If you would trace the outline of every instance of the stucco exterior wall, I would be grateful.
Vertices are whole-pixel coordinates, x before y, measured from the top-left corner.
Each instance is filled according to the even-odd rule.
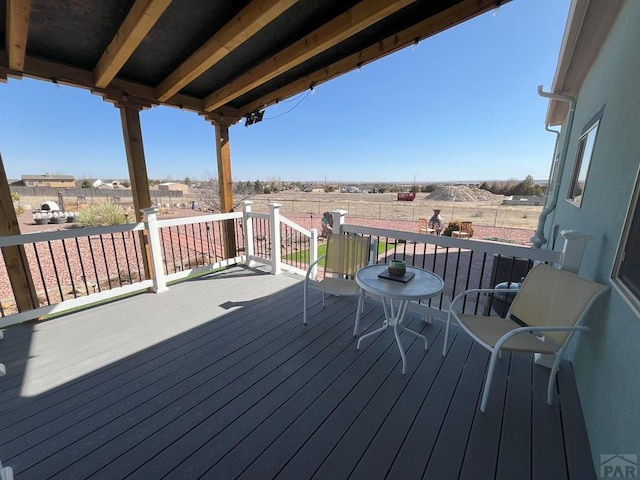
[[[640,22],[640,1],[630,0],[625,4],[586,78],[579,93],[557,208],[549,220],[545,233],[548,239],[553,225],[558,224],[560,229],[574,229],[590,233],[596,237],[587,247],[580,274],[609,285],[617,250],[640,165]],[[598,470],[601,454],[640,454],[640,318],[613,287],[611,292],[592,313],[586,324],[592,329],[573,345],[573,360],[595,465]],[[581,207],[572,206],[566,200],[575,160],[578,141],[584,126],[604,106]]]

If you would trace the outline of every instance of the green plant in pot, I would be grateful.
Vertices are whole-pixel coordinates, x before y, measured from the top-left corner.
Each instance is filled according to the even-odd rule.
[[[406,262],[402,260],[392,260],[389,264],[388,271],[391,276],[397,277],[401,277],[405,275],[406,271]]]

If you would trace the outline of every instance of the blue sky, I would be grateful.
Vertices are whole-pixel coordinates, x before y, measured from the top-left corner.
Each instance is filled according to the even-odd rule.
[[[547,178],[556,137],[543,129],[547,101],[537,95],[537,85],[551,88],[570,0],[515,0],[491,12],[350,73],[316,87],[312,95],[302,95],[267,109],[263,122],[247,127],[240,124],[230,128],[233,180],[280,180],[366,182],[414,182],[523,179],[528,174],[540,179]],[[15,180],[24,174],[69,174],[79,178],[127,178],[128,172],[118,109],[87,91],[29,79],[12,80],[0,85],[0,149],[8,177]],[[151,179],[205,178],[216,175],[214,128],[195,114],[166,107],[156,107],[141,113],[147,169]]]

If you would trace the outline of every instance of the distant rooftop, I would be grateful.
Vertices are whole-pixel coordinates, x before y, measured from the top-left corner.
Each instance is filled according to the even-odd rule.
[[[70,175],[57,175],[46,174],[42,175],[21,175],[22,180],[33,180],[31,181],[40,180],[75,180],[74,176]]]

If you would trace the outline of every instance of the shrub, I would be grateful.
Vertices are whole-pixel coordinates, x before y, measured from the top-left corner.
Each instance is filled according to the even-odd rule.
[[[114,204],[102,202],[88,205],[82,208],[79,215],[78,222],[82,227],[91,227],[117,225],[128,223],[128,219],[123,208]]]
[[[454,220],[450,222],[442,233],[442,235],[451,237],[453,231],[457,231],[461,229],[461,221],[459,220]],[[469,231],[469,238],[473,236],[473,228],[471,227]]]
[[[14,203],[14,208],[17,214],[20,214],[24,212],[24,208],[20,205],[20,196],[17,192],[12,192],[11,195],[12,202]]]

